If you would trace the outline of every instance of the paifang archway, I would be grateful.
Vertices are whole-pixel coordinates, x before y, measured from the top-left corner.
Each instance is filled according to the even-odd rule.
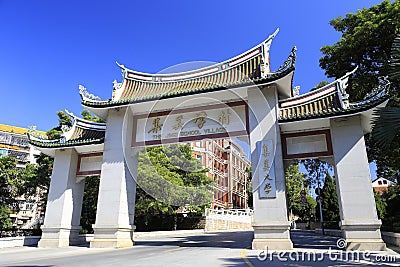
[[[138,152],[145,146],[202,139],[248,135],[250,142],[254,192],[253,249],[293,249],[290,239],[285,190],[284,161],[297,158],[323,157],[331,160],[334,164],[340,204],[341,228],[349,249],[372,250],[385,250],[385,245],[381,238],[380,229],[381,222],[377,217],[363,135],[370,131],[372,113],[374,109],[387,103],[389,82],[385,81],[361,102],[349,103],[346,88],[350,73],[323,87],[302,95],[292,89],[295,59],[295,49],[276,72],[270,70],[269,48],[276,32],[267,40],[238,56],[224,62],[197,70],[171,74],[147,74],[133,71],[120,64],[124,80],[120,83],[115,82],[111,100],[102,100],[89,93],[80,85],[82,106],[105,119],[107,123],[94,123],[75,117],[73,127],[59,140],[47,140],[31,132],[29,136],[30,143],[55,159],[40,247],[54,247],[67,246],[77,241],[83,193],[84,177],[101,174],[94,238],[90,247],[128,247],[133,245],[134,214]],[[229,122],[222,118],[231,115]],[[127,164],[127,154],[131,167]]]

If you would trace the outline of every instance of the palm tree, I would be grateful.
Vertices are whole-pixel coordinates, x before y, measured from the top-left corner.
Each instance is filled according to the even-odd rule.
[[[373,128],[372,135],[375,141],[381,146],[386,147],[391,144],[395,137],[400,135],[400,107],[386,107],[378,110],[375,114],[377,116],[373,123]],[[391,51],[391,55],[389,75],[389,79],[392,81],[397,81],[397,85],[400,80],[400,34],[398,34],[393,43]]]

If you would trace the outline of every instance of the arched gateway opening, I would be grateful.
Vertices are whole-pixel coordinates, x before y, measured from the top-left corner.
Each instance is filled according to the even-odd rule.
[[[381,222],[377,217],[363,135],[370,131],[371,114],[375,107],[386,105],[388,81],[383,80],[379,88],[361,102],[349,103],[346,88],[350,73],[323,87],[302,95],[292,89],[295,59],[295,49],[276,72],[270,70],[269,48],[276,32],[265,41],[242,54],[227,61],[193,71],[170,74],[147,74],[133,71],[119,64],[123,74],[123,82],[115,82],[111,100],[102,100],[89,93],[80,85],[80,91],[83,106],[107,122],[103,123],[90,122],[74,117],[74,126],[59,140],[46,140],[34,134],[29,135],[30,143],[55,159],[40,247],[58,247],[72,245],[78,236],[83,192],[82,179],[89,175],[100,175],[100,184],[94,235],[91,247],[128,247],[133,245],[134,215],[138,152],[147,146],[201,140],[205,138],[248,137],[251,153],[254,216],[252,225],[254,230],[253,249],[293,249],[290,238],[285,189],[284,162],[296,159],[322,157],[331,161],[334,166],[339,198],[341,228],[349,249],[370,250],[385,250],[385,245],[381,238],[380,229]]]

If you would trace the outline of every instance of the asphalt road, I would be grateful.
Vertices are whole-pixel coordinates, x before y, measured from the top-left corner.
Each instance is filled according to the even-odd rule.
[[[119,267],[126,266],[205,266],[209,267],[214,266],[339,266],[399,266],[400,260],[399,255],[394,253],[377,254],[386,257],[387,263],[376,262],[376,254],[371,254],[371,260],[354,261],[348,261],[344,258],[339,260],[339,256],[346,252],[336,250],[336,244],[337,238],[319,236],[314,234],[302,232],[293,232],[292,239],[296,248],[293,252],[281,252],[281,255],[272,251],[265,252],[249,250],[253,236],[253,232],[220,232],[191,235],[185,235],[170,237],[163,237],[140,240],[136,242],[134,247],[125,249],[90,249],[86,247],[75,247],[52,249],[46,249],[29,247],[0,249],[0,266],[33,266],[37,267],[58,266],[115,266]],[[312,256],[307,261],[307,252]],[[334,250],[328,254],[330,248]],[[305,261],[300,257],[305,256]],[[314,259],[311,253],[315,253]]]

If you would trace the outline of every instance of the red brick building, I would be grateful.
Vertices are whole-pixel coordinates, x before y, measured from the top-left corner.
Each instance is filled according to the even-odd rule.
[[[394,185],[394,182],[391,181],[382,177],[378,178],[376,178],[376,179],[372,181],[372,186],[375,192],[382,194],[383,192],[388,190],[388,187]]]
[[[245,170],[250,167],[250,162],[246,157],[246,155],[241,147],[234,141],[230,139],[224,139],[212,140],[207,139],[190,143],[194,152],[194,157],[201,161],[203,166],[209,169],[206,175],[215,181],[214,201],[212,204],[212,208],[222,208],[226,209],[233,208],[239,208],[243,209],[248,207],[247,201],[248,199],[247,192],[248,172]]]

